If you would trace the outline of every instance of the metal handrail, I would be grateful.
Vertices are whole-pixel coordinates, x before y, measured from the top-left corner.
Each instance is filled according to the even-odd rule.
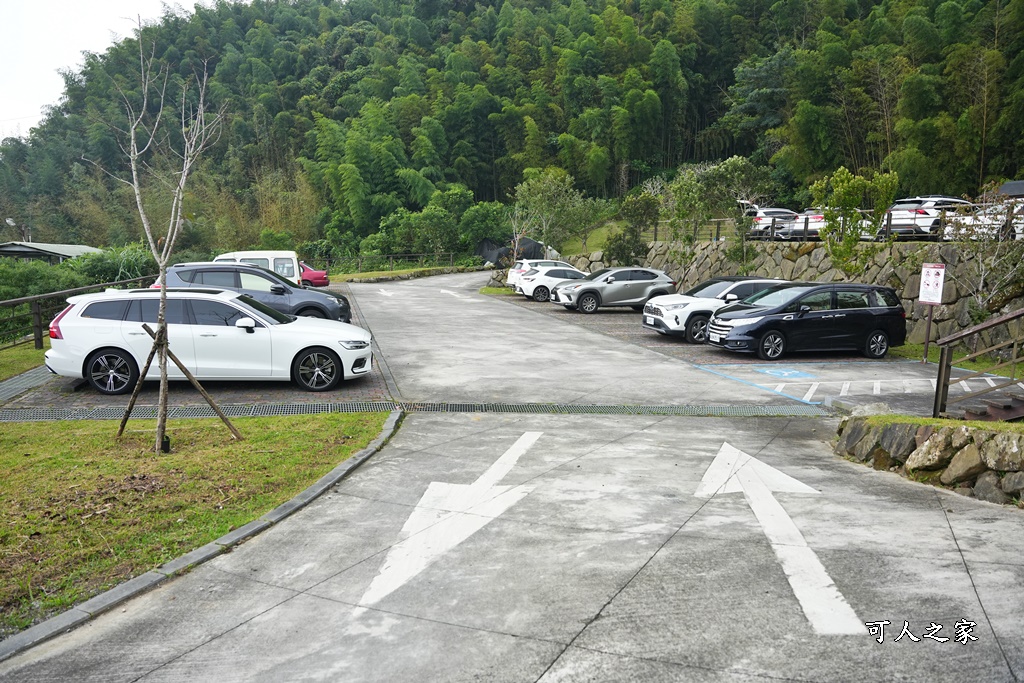
[[[978,335],[982,332],[1024,317],[1024,308],[995,318],[939,339],[936,343],[940,348],[940,354],[933,407],[933,417],[938,418],[946,411],[948,406],[1017,385],[1019,381],[1016,376],[1017,365],[1024,361],[1024,336],[1018,330],[1018,335],[1000,343],[981,350],[976,350],[955,360],[953,358],[953,344]],[[957,378],[956,383],[987,374],[991,370],[1012,367],[1008,382],[993,385],[978,391],[968,392],[950,401],[948,391],[951,384],[951,371],[953,364],[966,362],[1012,346],[1011,358],[1001,362],[986,371],[979,371]]]
[[[156,276],[149,275],[131,279],[98,284],[8,300],[0,301],[0,308],[9,308],[13,310],[24,304],[29,304],[29,313],[23,313],[13,312],[9,315],[0,319],[0,327],[9,322],[29,318],[31,322],[20,327],[14,326],[7,329],[9,333],[14,333],[17,340],[13,343],[4,345],[5,348],[27,342],[30,334],[36,349],[43,349],[43,338],[49,316],[44,314],[43,306],[47,302],[58,301],[71,295],[93,291],[110,287],[114,287],[154,281]],[[48,310],[56,307],[51,305]]]

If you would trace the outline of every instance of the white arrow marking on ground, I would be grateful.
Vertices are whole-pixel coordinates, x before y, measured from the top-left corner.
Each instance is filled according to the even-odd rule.
[[[439,292],[451,295],[458,299],[464,299],[467,298],[455,292],[449,291],[451,290],[441,289]]]
[[[472,484],[464,485],[439,482],[432,482],[403,527],[400,535],[404,540],[391,548],[380,571],[364,594],[360,602],[364,605],[374,604],[410,580],[437,559],[476,532],[532,491],[532,487],[496,485],[511,470],[521,456],[538,440],[543,432],[526,432],[511,447]]]
[[[381,294],[389,297],[393,295],[393,293],[387,291],[380,287],[379,291]]]
[[[792,520],[773,495],[773,491],[818,494],[816,490],[724,442],[717,456],[705,473],[695,493],[697,497],[708,498],[720,493],[742,492],[769,541],[806,616],[815,631],[820,634],[866,634],[866,628],[836,586],[829,575]]]

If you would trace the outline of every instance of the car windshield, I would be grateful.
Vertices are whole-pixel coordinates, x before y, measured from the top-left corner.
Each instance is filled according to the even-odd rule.
[[[918,209],[921,206],[922,202],[918,201],[911,201],[907,202],[898,202],[893,205],[890,209],[890,211],[910,211]]]
[[[684,293],[688,296],[704,298],[715,298],[735,283],[731,281],[715,280],[709,280],[697,285]]]
[[[773,307],[783,305],[797,298],[818,285],[795,285],[783,284],[756,293],[743,300],[744,304],[754,305],[768,307]]]
[[[598,270],[591,273],[582,279],[593,281],[610,272],[613,269],[607,268],[603,268]]]
[[[248,295],[244,294],[240,294],[236,299],[236,301],[258,313],[260,318],[271,324],[286,324],[294,321],[296,317],[286,315],[268,306]]]

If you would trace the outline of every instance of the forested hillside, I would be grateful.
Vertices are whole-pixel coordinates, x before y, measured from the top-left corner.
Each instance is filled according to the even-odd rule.
[[[228,110],[223,136],[190,181],[186,232],[178,248],[225,249],[261,244],[352,253],[382,225],[426,225],[442,236],[429,244],[445,248],[500,229],[503,203],[530,168],[562,167],[588,197],[619,198],[652,175],[671,177],[681,165],[739,155],[772,169],[778,204],[806,204],[808,184],[841,166],[863,173],[896,170],[904,193],[976,194],[992,180],[1019,178],[1024,160],[1024,0],[614,0],[297,0],[222,3],[184,15],[168,14],[142,32],[142,41],[183,80],[208,64],[213,99]],[[133,38],[89,58],[81,72],[67,74],[65,96],[27,139],[6,139],[0,145],[0,216],[32,227],[35,240],[117,246],[140,239],[132,192],[103,171],[122,169],[125,163],[109,121],[116,121],[121,108],[114,81],[131,88],[140,52]],[[425,245],[412,237],[364,242],[364,248],[393,249]]]

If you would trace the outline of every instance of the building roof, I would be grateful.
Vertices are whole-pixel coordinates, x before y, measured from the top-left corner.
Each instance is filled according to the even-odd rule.
[[[23,242],[15,241],[0,244],[0,256],[28,257],[37,256],[55,256],[63,258],[72,258],[88,253],[97,253],[103,250],[83,245],[53,244],[33,242]]]
[[[1009,181],[1000,186],[999,190],[999,194],[1007,195],[1015,197],[1024,197],[1024,180],[1016,180],[1014,181]]]

